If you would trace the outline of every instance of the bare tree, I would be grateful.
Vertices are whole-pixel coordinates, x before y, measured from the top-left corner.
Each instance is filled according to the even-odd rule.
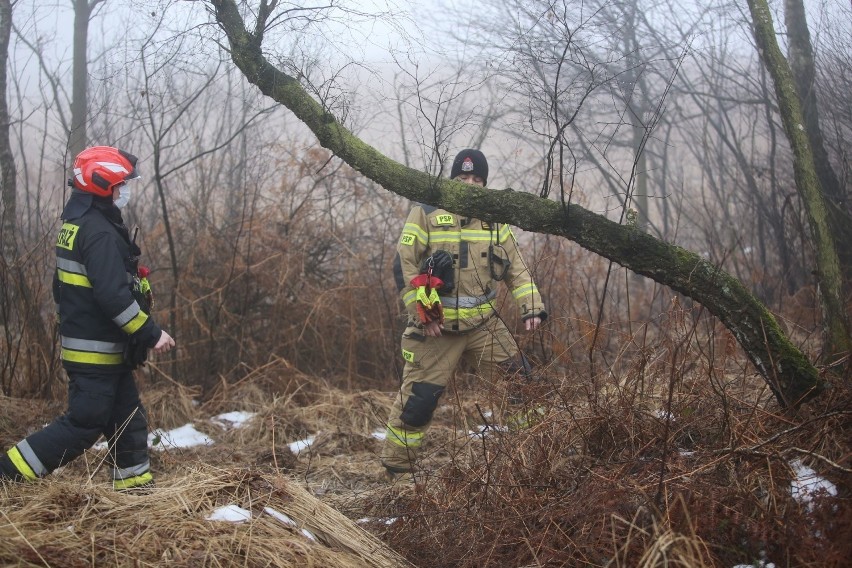
[[[512,224],[527,230],[563,236],[592,251],[673,288],[702,303],[733,332],[783,405],[796,404],[818,392],[821,381],[816,370],[783,334],[771,314],[738,281],[696,255],[678,247],[664,243],[632,227],[619,225],[573,204],[553,201],[520,192],[470,188],[409,169],[385,157],[344,128],[324,107],[309,96],[298,81],[267,61],[262,50],[263,31],[269,24],[271,6],[263,2],[253,32],[248,31],[236,3],[231,0],[210,0],[217,20],[227,36],[233,60],[249,80],[266,94],[287,107],[313,131],[319,142],[363,174],[398,194],[459,213]]]
[[[16,239],[17,199],[17,172],[10,135],[10,127],[11,119],[7,99],[7,73],[14,1],[10,0],[0,0],[0,240],[3,244],[0,254],[4,258],[10,258],[14,253],[14,245]]]
[[[787,136],[793,149],[796,186],[807,211],[815,249],[821,300],[826,328],[826,341],[828,353],[834,356],[852,351],[852,338],[843,300],[841,271],[835,238],[816,168],[814,157],[807,135],[802,127],[804,119],[790,68],[780,51],[776,41],[771,15],[766,0],[749,0],[748,4],[752,15],[755,36],[763,60],[773,78],[781,116]]]
[[[89,63],[88,52],[88,38],[89,24],[95,8],[106,0],[73,0],[74,10],[73,65],[72,82],[71,117],[68,147],[70,156],[77,156],[88,144],[87,132],[88,110],[88,82],[89,78],[88,67]]]

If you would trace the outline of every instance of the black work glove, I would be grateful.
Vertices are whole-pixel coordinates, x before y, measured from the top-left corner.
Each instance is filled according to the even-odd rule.
[[[134,369],[144,365],[145,361],[147,360],[148,350],[148,346],[134,337],[130,337],[126,343],[123,355],[125,364]]]
[[[449,295],[454,290],[454,279],[453,258],[451,254],[443,250],[438,250],[433,252],[431,256],[424,258],[420,266],[420,274],[427,274],[431,266],[432,275],[437,277],[443,282],[443,286],[439,289],[439,294],[443,296]]]

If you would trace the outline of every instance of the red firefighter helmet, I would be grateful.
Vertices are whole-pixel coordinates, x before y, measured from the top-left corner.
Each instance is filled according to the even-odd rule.
[[[135,167],[138,159],[131,154],[117,148],[106,146],[94,146],[86,149],[78,154],[73,165],[73,176],[69,183],[76,188],[103,197],[111,196],[114,188],[118,184],[140,177]]]

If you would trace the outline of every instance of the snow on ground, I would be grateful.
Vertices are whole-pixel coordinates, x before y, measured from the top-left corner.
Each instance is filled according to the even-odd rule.
[[[230,504],[216,509],[204,519],[216,522],[222,522],[243,523],[252,520],[253,516],[250,511],[236,505]],[[263,508],[264,513],[274,518],[286,526],[298,529],[298,523],[287,515],[269,507]],[[317,540],[316,536],[307,529],[302,528],[300,530],[301,534],[310,540],[316,542]]]
[[[223,413],[212,418],[211,421],[218,424],[226,429],[241,428],[255,416],[255,413],[243,411],[232,411],[234,412]]]
[[[837,496],[837,489],[835,485],[829,481],[821,477],[812,469],[804,464],[799,460],[794,460],[789,464],[796,475],[791,482],[791,493],[794,499],[805,505],[809,511],[813,511],[813,497],[821,493],[832,497]]]
[[[187,424],[178,428],[168,431],[156,430],[148,434],[148,447],[158,450],[185,448],[202,445],[209,446],[215,443],[211,438],[196,429],[193,424]]]

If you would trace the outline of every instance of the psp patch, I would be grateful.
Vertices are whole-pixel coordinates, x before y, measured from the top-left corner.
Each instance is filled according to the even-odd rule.
[[[405,233],[401,236],[400,243],[403,245],[410,246],[414,245],[416,238],[414,234],[410,233]]]

